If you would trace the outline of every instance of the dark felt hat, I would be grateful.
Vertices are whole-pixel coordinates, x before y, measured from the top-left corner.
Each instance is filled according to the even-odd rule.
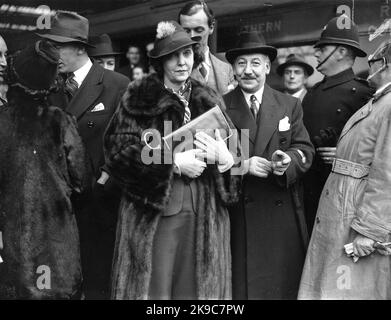
[[[17,52],[9,58],[7,81],[10,86],[17,86],[23,89],[27,93],[32,95],[49,90],[54,83],[57,76],[57,71],[59,58],[59,54],[54,45],[44,39],[36,42],[33,46],[29,46],[22,50]]]
[[[345,15],[336,17],[330,20],[324,28],[318,41],[314,46],[315,48],[319,47],[323,45],[343,45],[351,47],[355,51],[357,56],[361,57],[365,57],[367,55],[366,52],[361,49],[359,41],[359,34],[357,26],[354,23],[348,16]],[[347,27],[338,21],[342,19],[348,19]]]
[[[277,49],[274,47],[266,45],[265,41],[262,35],[260,35],[254,31],[249,32],[243,32],[239,35],[239,39],[235,48],[227,51],[225,55],[226,59],[232,64],[233,64],[235,60],[239,55],[255,53],[259,53],[264,54],[268,56],[271,62],[276,58],[277,54]]]
[[[88,42],[89,28],[89,23],[88,19],[75,13],[71,12],[62,11],[58,11],[51,19],[51,26],[46,33],[36,33],[41,37],[46,38],[53,41],[61,43],[66,43],[75,42],[83,44],[87,46],[92,47]]]
[[[90,44],[94,46],[94,48],[90,48],[88,49],[88,53],[90,57],[94,57],[111,56],[119,55],[122,53],[114,51],[111,40],[108,34],[103,34],[101,35],[96,37],[92,37],[90,40]]]
[[[307,63],[302,55],[296,53],[292,53],[287,56],[286,61],[278,66],[276,70],[279,75],[282,76],[286,67],[294,65],[297,65],[303,67],[308,76],[312,75],[314,71],[313,67]]]
[[[157,32],[154,44],[154,48],[149,53],[149,57],[154,59],[159,58],[172,53],[180,49],[190,45],[197,44],[197,42],[192,40],[189,34],[175,21],[163,21],[158,23],[157,28]]]

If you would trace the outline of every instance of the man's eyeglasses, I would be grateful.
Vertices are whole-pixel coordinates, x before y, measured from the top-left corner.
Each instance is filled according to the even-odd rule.
[[[382,67],[388,64],[388,62],[386,58],[387,57],[383,57],[381,58],[368,60],[368,64],[370,69],[373,65],[374,64],[379,61],[383,61],[382,66]]]

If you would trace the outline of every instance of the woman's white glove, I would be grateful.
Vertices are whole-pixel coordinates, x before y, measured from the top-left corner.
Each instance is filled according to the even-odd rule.
[[[201,175],[204,170],[207,166],[205,162],[197,159],[202,152],[202,150],[198,149],[192,149],[190,150],[176,153],[174,156],[174,164],[178,167],[179,174],[187,176],[191,178],[196,178]]]
[[[218,169],[220,172],[224,172],[230,169],[234,164],[234,160],[233,156],[228,149],[226,143],[222,138],[220,133],[217,128],[215,131],[216,140],[214,139],[204,132],[197,132],[195,136],[197,140],[193,143],[200,149],[203,150],[202,156],[208,160],[208,163],[218,163]]]

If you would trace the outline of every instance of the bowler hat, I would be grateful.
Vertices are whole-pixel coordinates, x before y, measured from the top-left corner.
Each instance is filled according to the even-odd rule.
[[[93,47],[95,48],[89,48],[88,51],[89,56],[92,57],[113,56],[122,54],[119,52],[115,52],[113,49],[111,40],[108,34],[103,34],[99,36],[94,38],[91,38],[90,44],[95,46]]]
[[[265,41],[262,35],[260,35],[254,31],[249,32],[243,32],[239,35],[239,39],[237,44],[235,48],[227,51],[225,55],[227,60],[232,64],[233,64],[235,60],[239,55],[255,53],[259,53],[264,54],[268,56],[271,62],[276,58],[277,54],[277,49],[274,47],[266,45]]]
[[[175,21],[163,21],[158,23],[157,28],[157,32],[154,44],[154,49],[151,50],[148,55],[149,57],[154,59],[159,58],[172,53],[180,49],[190,45],[197,44],[197,42],[192,40],[189,34]]]
[[[51,22],[51,26],[47,33],[37,33],[39,36],[56,42],[63,43],[75,42],[83,44],[90,47],[94,47],[88,43],[89,25],[88,19],[75,13],[71,12],[61,11],[57,11],[57,13],[52,17]]]
[[[354,23],[347,15],[342,15],[334,18],[330,20],[324,28],[318,41],[314,46],[315,48],[319,47],[323,45],[332,45],[336,44],[339,45],[343,45],[351,47],[355,52],[357,56],[361,57],[365,57],[367,55],[366,52],[361,49],[359,41],[359,35],[357,26]],[[338,22],[341,19],[346,19],[350,20],[347,26],[343,25],[339,25]]]
[[[50,42],[43,40],[39,40],[35,44],[15,53],[14,55],[10,56],[7,74],[7,83],[11,86],[16,86],[21,88],[28,94],[32,95],[44,93],[53,85],[57,76],[57,72],[59,57],[58,51]]]
[[[313,67],[307,63],[302,55],[293,53],[287,56],[286,61],[278,66],[276,70],[279,75],[282,76],[286,67],[296,65],[300,66],[304,69],[308,76],[312,75],[314,71]]]

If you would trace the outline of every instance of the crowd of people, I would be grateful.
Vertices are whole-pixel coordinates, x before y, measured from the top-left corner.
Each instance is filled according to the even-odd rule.
[[[155,41],[146,46],[148,60],[144,62],[139,46],[129,45],[126,55],[129,63],[118,69],[117,59],[122,53],[115,51],[108,34],[89,39],[89,20],[76,13],[59,11],[52,17],[51,28],[39,34],[40,41],[8,56],[6,42],[0,37],[0,279],[0,299],[382,299],[391,299],[391,199],[389,195],[391,188],[391,68],[391,41],[387,41],[368,57],[370,82],[355,75],[352,68],[356,58],[368,56],[360,46],[357,26],[350,20],[350,28],[339,28],[337,16],[328,22],[314,47],[318,70],[325,78],[307,91],[306,82],[315,70],[300,54],[291,54],[276,69],[284,85],[283,93],[265,83],[278,49],[267,44],[261,34],[253,31],[239,33],[236,46],[226,51],[224,62],[209,51],[208,40],[217,25],[214,14],[205,1],[188,2],[179,12],[177,21],[162,21],[157,24]],[[190,135],[191,142],[166,150],[167,133],[194,129],[198,120],[211,126]],[[158,146],[153,146],[145,133],[158,132]]]

